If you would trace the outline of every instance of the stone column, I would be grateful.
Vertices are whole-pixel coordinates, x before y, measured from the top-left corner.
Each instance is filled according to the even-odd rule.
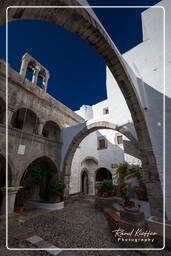
[[[32,80],[33,85],[37,85],[37,82],[39,74],[40,69],[36,67],[34,70]]]
[[[150,206],[151,215],[159,217],[162,217],[163,215],[163,194],[160,181],[154,174],[156,174],[155,166],[151,165],[152,166],[148,165],[147,167],[143,166],[144,176],[144,178],[143,179],[147,189],[148,199]]]
[[[17,186],[19,187],[8,187],[8,213],[12,213],[14,212],[14,208],[16,195],[19,189],[23,187],[21,186]],[[7,188],[3,187],[1,189],[3,193],[3,199],[1,211],[1,214],[5,214],[6,212],[6,189]]]
[[[89,170],[89,194],[91,195],[95,195],[95,169],[91,169],[93,170]]]
[[[10,109],[8,109],[8,125],[11,126],[13,124],[11,124],[13,113],[14,115],[14,111]]]
[[[20,70],[20,75],[24,78],[25,78],[28,66],[30,59],[29,55],[26,53],[22,58],[22,62]]]
[[[43,130],[43,128],[45,124],[45,123],[46,122],[41,120],[38,125],[38,135],[40,135],[41,137]]]
[[[2,119],[2,123],[5,124],[6,122],[6,111],[4,111],[3,114]]]
[[[49,73],[50,72],[46,71],[46,75],[47,76],[43,77],[43,81],[42,88],[45,92],[47,91],[47,87],[48,81],[50,77]]]
[[[70,176],[64,176],[64,182],[65,186],[64,193],[64,199],[67,200],[69,196],[69,188],[70,180]]]

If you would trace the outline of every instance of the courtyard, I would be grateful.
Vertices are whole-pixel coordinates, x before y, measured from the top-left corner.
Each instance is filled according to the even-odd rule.
[[[9,248],[45,248],[49,247],[51,243],[58,248],[118,248],[118,244],[115,243],[107,221],[104,215],[105,214],[94,207],[94,202],[95,198],[83,195],[74,197],[67,203],[64,209],[56,211],[47,211],[39,210],[27,211],[22,215],[14,214],[9,217]],[[170,256],[170,251],[153,252],[147,251],[142,252],[136,251],[94,251],[63,251],[58,254],[64,256],[81,255],[79,256],[90,255],[95,255],[117,256],[128,255],[132,256],[145,255],[157,255]],[[1,249],[1,255],[16,255],[14,251],[9,251],[4,248],[5,240],[5,222],[3,219],[0,230],[0,234],[2,238],[0,243]],[[17,255],[57,255],[54,250],[50,252],[42,251],[17,251]],[[42,240],[36,243],[29,237],[40,237]]]
[[[165,51],[166,57],[162,54],[165,34],[170,35],[170,22],[171,6],[169,0],[151,0],[151,6],[140,8],[94,8],[87,0],[44,0],[44,7],[41,0],[0,1],[2,12],[0,16],[0,33],[5,31],[8,43],[1,48],[5,51],[0,54],[0,220],[0,255],[8,256],[37,255],[82,256],[87,255],[124,256],[171,256],[171,205],[170,182],[170,138],[165,140],[164,131],[168,137],[171,128],[169,123],[171,108],[170,100],[171,94],[167,91],[166,103],[163,96],[165,85],[170,84],[170,76],[165,75],[165,66],[170,75],[171,52],[168,46]],[[165,23],[163,19],[163,9],[167,10]],[[165,113],[168,123],[165,128]],[[166,47],[171,39],[168,35]],[[5,248],[7,238],[9,249]],[[130,33],[125,34],[123,27]],[[162,29],[166,22],[166,31]]]

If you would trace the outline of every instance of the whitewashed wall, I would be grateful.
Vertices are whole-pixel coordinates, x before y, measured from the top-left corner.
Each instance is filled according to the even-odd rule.
[[[142,15],[143,42],[138,45],[124,54],[123,55],[124,60],[135,87],[139,96],[140,101],[143,107],[157,163],[161,182],[163,182],[163,129],[164,125],[163,120],[163,105],[164,81],[166,85],[166,113],[166,150],[165,154],[166,160],[166,205],[167,217],[171,220],[171,192],[169,188],[171,181],[171,173],[170,169],[171,163],[171,159],[170,155],[171,149],[171,139],[169,135],[171,130],[171,105],[170,101],[171,93],[170,79],[171,67],[171,32],[171,5],[170,0],[164,0],[155,5],[155,6],[160,8],[151,8],[143,12]],[[107,67],[106,75],[107,99],[104,101],[92,106],[83,106],[77,113],[89,120],[94,120],[99,119],[108,121],[120,125],[125,125],[136,137],[136,134],[128,108],[121,92],[108,68]],[[82,143],[86,144],[88,154],[97,155],[97,150],[91,147],[91,142],[97,138],[97,134],[93,133],[90,142],[88,142],[88,136]],[[77,151],[73,162],[78,168],[74,167],[79,175],[80,169],[77,159]],[[102,109],[105,107],[109,107],[109,115],[103,115]],[[164,46],[163,29],[165,28],[166,36],[165,49]],[[84,157],[85,150],[83,144],[80,151]],[[100,159],[103,159],[103,154],[99,155]],[[164,78],[164,63],[166,72]],[[76,177],[72,168],[72,175]],[[164,48],[165,50],[165,64],[164,61]],[[106,166],[108,165],[107,156],[106,159]],[[72,186],[71,191],[74,191],[74,186]],[[165,27],[163,21],[164,17],[165,19]],[[75,177],[74,179],[75,184],[77,183]],[[117,160],[119,161],[120,154]],[[127,157],[125,154],[124,159]],[[164,9],[160,7],[162,5]]]

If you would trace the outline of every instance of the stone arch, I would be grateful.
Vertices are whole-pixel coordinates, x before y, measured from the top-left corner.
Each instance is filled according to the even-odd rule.
[[[98,165],[98,161],[95,157],[91,156],[88,156],[82,160],[81,163],[81,167],[84,163],[84,162],[88,161],[92,161],[93,162],[97,165]]]
[[[118,126],[109,122],[103,121],[99,122],[97,122],[90,124],[83,128],[82,129],[72,140],[65,155],[64,161],[63,164],[63,171],[64,175],[70,176],[71,166],[72,160],[76,150],[78,146],[84,138],[93,132],[102,129],[111,129],[119,132],[126,136],[131,142],[137,146],[138,144],[137,140],[133,137],[133,136],[126,128]]]
[[[97,169],[95,175],[96,182],[99,181],[101,181],[105,179],[112,179],[112,175],[111,171],[106,168],[102,167],[101,167]]]
[[[20,108],[15,112],[13,113],[11,123],[12,127],[19,129],[21,129],[25,131],[37,134],[38,132],[38,127],[40,120],[36,113],[30,109],[28,108]]]
[[[44,159],[42,158],[49,160],[52,164],[53,165],[55,170],[56,170],[56,176],[59,177],[59,163],[56,162],[56,159],[52,159],[51,155],[50,155],[47,153],[38,153],[33,156],[33,155],[30,156],[25,163],[26,164],[23,164],[22,168],[19,172],[17,179],[17,185],[20,185],[21,183],[22,178],[25,173],[27,169],[30,164],[38,159]]]
[[[56,165],[52,159],[46,156],[42,156],[40,157],[35,159],[28,164],[22,175],[20,179],[20,184],[24,189],[24,197],[26,201],[29,200],[38,200],[43,199],[47,200],[48,198],[48,187],[49,181],[53,178],[58,179],[58,175],[59,175]]]
[[[135,86],[133,79],[135,75],[127,71],[127,68],[120,54],[110,38],[98,21],[87,8],[55,8],[51,9],[45,8],[36,8],[30,12],[29,8],[8,8],[8,20],[13,21],[23,19],[34,19],[48,21],[57,24],[78,35],[85,40],[102,56],[117,82],[121,90],[126,101],[132,117],[139,141],[142,158],[143,167],[146,175],[145,179],[150,191],[150,187],[153,186],[153,190],[157,189],[158,193],[157,201],[159,202],[158,212],[153,212],[154,215],[161,216],[163,215],[163,203],[161,186],[155,157],[150,136],[145,117],[144,111],[141,105]],[[15,6],[35,6],[33,5],[42,6],[54,6],[54,0],[46,0],[42,2],[41,0],[30,0],[28,5],[28,0],[15,0]],[[14,1],[11,0],[7,1],[1,1],[0,5],[1,9],[0,24],[5,23],[6,21],[6,7],[14,5]],[[56,6],[82,6],[79,2],[71,0],[66,1],[64,0],[59,0],[55,2]],[[156,201],[156,193],[150,197],[154,197],[154,201]]]
[[[5,208],[4,207],[5,206],[3,202],[4,198],[3,200],[4,195],[3,191],[6,185],[6,156],[5,158],[4,154],[0,153],[0,215],[1,213],[2,207]],[[11,160],[11,159],[8,158],[8,187],[11,187],[13,184],[14,175],[13,170],[14,172],[13,164]],[[4,211],[4,209],[2,210]],[[2,205],[3,203],[3,206]]]
[[[49,121],[48,121],[44,124],[43,128],[42,133],[43,136],[48,138],[51,139],[59,141],[61,141],[61,128],[58,123],[55,122],[51,120]]]
[[[0,160],[1,162],[1,159],[4,164],[4,173],[6,177],[6,164],[8,159],[8,186],[13,186],[15,179],[15,167],[13,161],[12,161],[10,156],[9,155],[6,161],[6,154],[1,152],[0,153]],[[1,169],[1,165],[0,167]]]
[[[55,8],[51,9],[45,8],[35,8],[30,12],[29,8],[8,8],[8,20],[11,21],[28,19],[28,20],[32,19],[52,22],[63,27],[68,30],[76,34],[89,43],[104,59],[107,65],[111,71],[117,82],[124,96],[132,116],[137,134],[142,148],[143,154],[146,154],[146,161],[149,162],[149,155],[153,160],[157,171],[155,159],[153,152],[151,141],[148,130],[144,114],[144,111],[142,107],[136,90],[133,82],[125,64],[122,58],[117,49],[108,35],[96,18],[91,15],[88,9],[84,8]],[[6,8],[9,6],[42,6],[53,6],[54,4],[53,0],[45,0],[42,4],[42,0],[29,0],[29,5],[27,0],[21,0],[15,1],[15,5],[14,5],[14,1],[10,0],[6,3],[4,0],[0,5],[2,12],[1,11],[0,24],[7,22],[6,21]],[[76,1],[68,0],[69,1],[62,0],[57,1],[59,2],[55,2],[56,6],[61,6],[65,7],[70,6],[81,6],[81,4]]]

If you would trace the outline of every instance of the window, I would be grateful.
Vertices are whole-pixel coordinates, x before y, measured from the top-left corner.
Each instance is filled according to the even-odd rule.
[[[123,139],[122,135],[118,135],[117,138],[117,144],[123,144]]]
[[[100,137],[102,136],[98,137],[98,144],[97,149],[106,149],[107,147],[107,141],[105,137]]]
[[[109,108],[107,107],[103,109],[103,115],[109,114]]]

